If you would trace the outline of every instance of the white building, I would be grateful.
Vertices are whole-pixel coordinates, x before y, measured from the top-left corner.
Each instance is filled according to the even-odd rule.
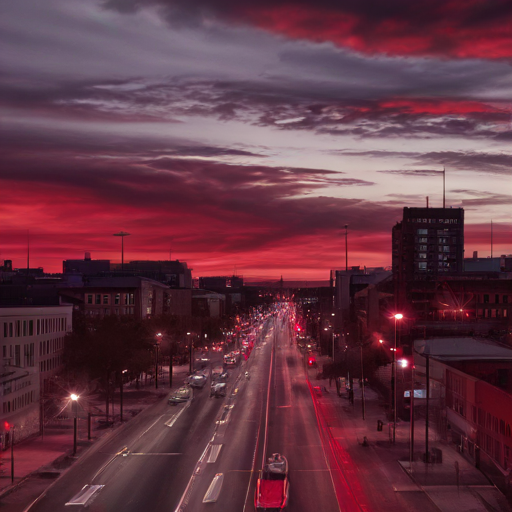
[[[16,440],[20,440],[40,430],[40,397],[46,390],[50,378],[62,368],[63,362],[64,338],[72,329],[72,305],[61,305],[57,306],[22,306],[0,307],[0,446],[5,449],[9,443],[11,425],[16,428]]]

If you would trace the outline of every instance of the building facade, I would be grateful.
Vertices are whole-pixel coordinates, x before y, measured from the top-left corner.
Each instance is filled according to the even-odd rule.
[[[408,290],[408,284],[417,281],[434,280],[449,275],[456,275],[462,273],[464,268],[464,210],[460,208],[412,208],[404,207],[403,212],[403,219],[392,228],[392,267],[395,286],[396,309],[401,310],[409,303]]]
[[[72,305],[61,305],[59,306],[36,306],[4,307],[0,308],[0,363],[0,442],[4,449],[10,442],[10,426],[16,427],[16,440],[22,439],[40,430],[40,397],[46,390],[52,377],[63,368],[64,337],[72,330]]]

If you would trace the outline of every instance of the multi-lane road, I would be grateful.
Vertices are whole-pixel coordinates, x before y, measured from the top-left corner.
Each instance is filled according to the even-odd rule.
[[[172,407],[165,400],[154,405],[125,425],[100,441],[32,505],[31,511],[55,512],[70,509],[66,504],[74,500],[85,486],[99,486],[88,488],[92,496],[87,503],[87,510],[135,512],[143,511],[253,511],[256,479],[264,460],[277,451],[288,457],[290,469],[290,511],[304,511],[318,510],[334,512],[340,510],[336,493],[336,476],[330,473],[328,458],[319,435],[315,410],[301,356],[292,342],[286,314],[269,319],[259,333],[256,345],[248,361],[241,367],[230,370],[229,391],[226,398],[210,398],[209,381],[203,390],[195,390],[192,402]],[[208,490],[215,501],[204,503]],[[244,378],[245,371],[250,371],[250,380]]]

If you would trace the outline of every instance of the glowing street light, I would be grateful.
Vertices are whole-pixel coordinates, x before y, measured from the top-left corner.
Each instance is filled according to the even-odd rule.
[[[395,322],[394,348],[393,355],[393,368],[392,383],[393,405],[393,445],[396,441],[396,434],[397,412],[397,384],[396,380],[397,375],[396,366],[397,337],[397,321],[403,319],[403,314],[399,313],[393,315]]]
[[[77,430],[78,408],[78,402],[79,396],[73,393],[70,397],[72,404],[72,410],[74,414],[73,422],[74,426],[74,433],[73,452],[73,456],[76,454],[77,450]]]

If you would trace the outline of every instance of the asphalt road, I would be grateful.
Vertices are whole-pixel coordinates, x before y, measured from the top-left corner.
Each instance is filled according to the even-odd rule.
[[[93,447],[31,507],[31,511],[55,512],[70,509],[66,505],[86,485],[103,486],[87,504],[87,509],[94,512],[185,511],[199,512],[203,510],[228,512],[253,511],[257,473],[266,458],[276,451],[288,457],[290,468],[290,511],[310,511],[319,510],[333,512],[340,510],[335,491],[335,480],[329,469],[327,459],[318,431],[314,406],[299,353],[291,344],[288,320],[282,315],[278,318],[268,320],[247,363],[230,371],[229,392],[225,399],[209,398],[209,380],[204,389],[195,391],[191,402],[173,407],[163,401],[155,404]],[[216,475],[218,475],[218,496],[214,503],[202,503]],[[242,375],[247,369],[250,373],[250,381]]]

